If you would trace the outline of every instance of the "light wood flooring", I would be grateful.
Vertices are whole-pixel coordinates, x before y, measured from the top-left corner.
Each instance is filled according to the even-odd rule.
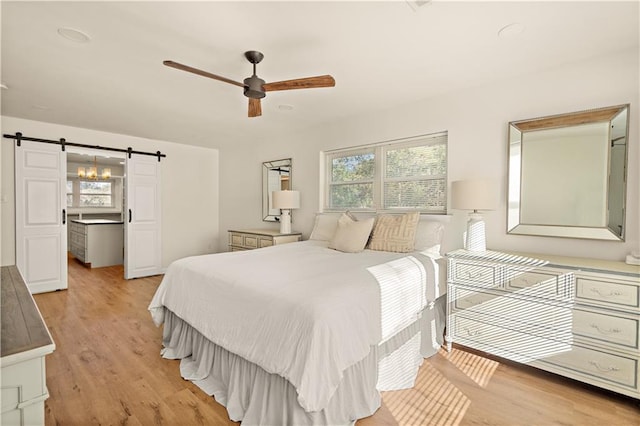
[[[162,359],[159,354],[161,347],[161,330],[155,327],[147,310],[149,302],[161,280],[161,276],[124,281],[122,267],[88,269],[70,258],[68,290],[35,295],[35,299],[56,344],[56,350],[46,360],[49,395],[45,410],[46,425],[232,425],[224,408],[189,382],[180,377],[178,361]],[[640,409],[637,401],[530,368],[512,364],[454,347],[451,353],[441,352],[423,363],[414,389],[383,393],[383,406],[372,416],[357,422],[357,426],[416,425],[640,425]]]

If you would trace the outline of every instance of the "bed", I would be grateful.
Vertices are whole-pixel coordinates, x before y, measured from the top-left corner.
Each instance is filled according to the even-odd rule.
[[[317,220],[310,240],[256,250],[190,257],[178,260],[170,265],[149,306],[154,323],[163,326],[163,357],[181,360],[181,374],[226,407],[231,419],[247,424],[348,425],[355,420],[373,414],[380,405],[379,391],[411,387],[423,358],[434,354],[441,342],[444,314],[444,283],[439,255],[433,248],[400,252],[366,249],[353,252],[334,249],[337,231],[324,233]],[[348,245],[354,240],[349,233]]]

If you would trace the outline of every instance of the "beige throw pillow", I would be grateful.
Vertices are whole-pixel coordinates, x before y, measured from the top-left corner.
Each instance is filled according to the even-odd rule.
[[[311,233],[309,238],[310,240],[331,241],[336,232],[339,218],[338,214],[317,214],[315,220],[314,227]]]
[[[339,218],[337,229],[328,247],[340,251],[348,253],[355,253],[363,251],[369,238],[374,222],[374,218],[367,219],[358,221],[353,219],[352,215],[345,213]]]
[[[414,250],[416,233],[420,216],[420,212],[414,212],[401,215],[382,215],[378,216],[371,238],[368,248],[372,250],[395,252],[406,253]]]

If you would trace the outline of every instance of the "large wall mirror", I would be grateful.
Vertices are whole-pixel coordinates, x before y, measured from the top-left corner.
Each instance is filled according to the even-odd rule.
[[[513,234],[611,240],[623,241],[625,233],[626,169],[627,157],[629,104],[592,110],[514,122],[509,123],[508,211],[507,232]]]
[[[262,204],[263,208],[263,221],[278,221],[280,216],[280,210],[272,208],[271,195],[272,191],[287,190],[291,190],[292,168],[292,160],[289,158],[272,161],[263,162],[263,200]]]

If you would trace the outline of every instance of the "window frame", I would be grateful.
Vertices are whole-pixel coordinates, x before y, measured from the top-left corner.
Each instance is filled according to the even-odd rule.
[[[447,181],[448,171],[448,131],[431,134],[427,134],[406,138],[364,145],[321,152],[321,174],[320,203],[322,212],[340,212],[345,210],[367,212],[418,212],[426,214],[447,215],[448,189]],[[331,186],[341,184],[332,181],[332,161],[337,158],[367,153],[374,152],[373,203],[371,207],[363,208],[348,208],[334,207],[330,206],[331,196]],[[388,150],[408,148],[419,146],[428,146],[430,145],[444,145],[445,171],[444,175],[426,175],[392,178],[386,178],[386,154]],[[423,181],[425,180],[440,180],[444,182],[443,209],[439,210],[409,207],[385,208],[384,203],[384,192],[385,182],[404,181]],[[344,184],[370,182],[366,181],[349,181]]]

